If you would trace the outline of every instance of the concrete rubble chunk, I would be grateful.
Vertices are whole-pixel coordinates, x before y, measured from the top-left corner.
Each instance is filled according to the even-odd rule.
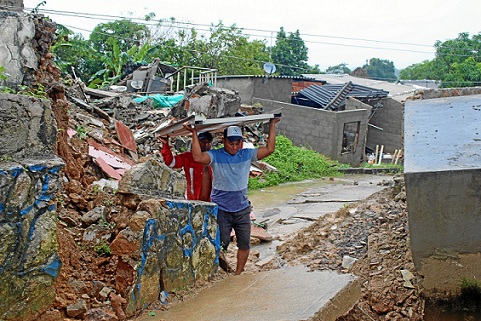
[[[87,305],[85,300],[83,299],[78,299],[76,303],[72,304],[67,306],[66,311],[66,312],[69,317],[80,317],[87,312]]]

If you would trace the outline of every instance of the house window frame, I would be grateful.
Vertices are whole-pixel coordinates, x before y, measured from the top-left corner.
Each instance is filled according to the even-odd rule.
[[[356,121],[352,122],[348,122],[344,123],[343,128],[342,137],[341,154],[354,153],[356,152],[358,146],[359,140],[360,125],[360,121]]]

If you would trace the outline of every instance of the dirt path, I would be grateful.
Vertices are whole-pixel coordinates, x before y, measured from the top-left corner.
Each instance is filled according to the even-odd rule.
[[[323,216],[280,241],[278,237],[271,245],[277,253],[274,258],[265,261],[265,255],[254,245],[246,267],[247,273],[278,268],[287,265],[303,264],[313,270],[334,270],[340,273],[352,273],[360,278],[362,286],[362,298],[347,314],[339,318],[338,321],[379,320],[423,320],[424,301],[419,295],[419,290],[409,247],[406,204],[402,177],[394,178],[397,186],[387,187],[360,201],[347,203],[339,210]],[[167,305],[156,306],[157,309],[167,309],[171,306],[194,296],[227,275],[221,269],[215,279],[209,283],[200,284],[186,292],[177,294]],[[235,246],[229,248],[228,259],[234,263]],[[297,195],[302,195],[310,186],[295,189]],[[276,203],[269,203],[261,209],[272,207]],[[346,261],[356,261],[350,268]],[[284,199],[277,199],[274,201],[286,204]],[[409,276],[413,276],[408,282]],[[289,198],[291,194],[284,197]]]

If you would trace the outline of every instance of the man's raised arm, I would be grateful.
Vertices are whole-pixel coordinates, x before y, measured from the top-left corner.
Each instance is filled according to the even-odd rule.
[[[267,141],[267,145],[264,147],[260,147],[257,152],[257,159],[260,160],[268,156],[274,152],[276,144],[276,136],[275,127],[276,123],[280,121],[282,119],[279,117],[275,117],[270,120],[269,125],[269,133]]]
[[[206,152],[202,152],[199,141],[197,133],[197,130],[190,124],[186,122],[186,123],[183,124],[183,128],[192,133],[192,154],[195,161],[201,164],[208,165],[210,164],[211,160],[209,154]]]

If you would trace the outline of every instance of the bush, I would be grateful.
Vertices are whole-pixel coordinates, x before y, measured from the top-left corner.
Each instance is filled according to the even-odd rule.
[[[262,160],[277,168],[278,173],[266,173],[263,177],[249,178],[249,189],[256,189],[264,187],[277,185],[286,182],[301,181],[307,179],[341,175],[337,170],[338,163],[327,158],[313,150],[302,147],[294,146],[292,142],[286,136],[278,135],[276,141],[276,148],[273,154]]]

